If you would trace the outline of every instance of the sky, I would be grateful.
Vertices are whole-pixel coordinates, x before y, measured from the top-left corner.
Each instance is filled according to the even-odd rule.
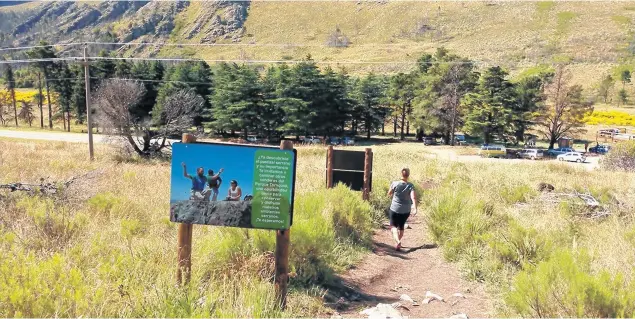
[[[181,163],[185,162],[187,169],[187,173],[192,176],[196,175],[196,169],[202,166],[207,177],[207,170],[212,169],[216,175],[221,167],[225,171],[221,174],[222,184],[219,190],[218,200],[223,200],[227,196],[230,185],[230,181],[235,179],[242,190],[242,198],[246,195],[253,195],[254,158],[256,151],[263,147],[252,147],[232,145],[201,143],[174,143],[172,147],[171,182],[171,190],[170,201],[188,200],[192,183],[191,180],[183,176],[183,171]],[[277,148],[265,148],[275,150]]]

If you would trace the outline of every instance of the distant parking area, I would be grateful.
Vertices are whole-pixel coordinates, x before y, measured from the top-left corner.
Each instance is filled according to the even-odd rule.
[[[477,150],[472,151],[463,147],[435,146],[429,146],[426,148],[430,153],[430,157],[442,160],[448,160],[464,162],[504,163],[516,164],[525,163],[539,165],[543,165],[546,163],[553,163],[563,165],[569,165],[575,167],[581,167],[590,170],[592,170],[599,166],[599,161],[601,157],[596,155],[594,156],[589,155],[584,163],[559,161],[552,157],[544,157],[544,159],[536,160],[517,158],[508,158],[504,157],[500,158],[490,158],[472,154],[464,154],[471,151],[475,153]]]

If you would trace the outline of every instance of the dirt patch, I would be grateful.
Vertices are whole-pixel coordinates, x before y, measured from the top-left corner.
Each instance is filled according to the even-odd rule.
[[[379,303],[393,303],[398,302],[405,306],[398,309],[405,317],[446,317],[462,313],[472,317],[489,317],[492,312],[492,304],[481,285],[462,279],[456,265],[445,262],[439,248],[426,241],[425,225],[421,216],[408,219],[411,229],[407,229],[403,241],[404,246],[401,251],[395,251],[389,228],[386,224],[374,234],[373,253],[369,255],[357,266],[341,276],[339,287],[333,287],[330,306],[343,317],[365,317],[359,311],[375,306]],[[434,300],[428,304],[423,303],[428,290],[445,298],[443,302]],[[417,305],[399,299],[404,293],[416,301]],[[459,293],[463,296],[452,296]]]

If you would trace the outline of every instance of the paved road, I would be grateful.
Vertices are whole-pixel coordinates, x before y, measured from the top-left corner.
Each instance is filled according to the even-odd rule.
[[[0,137],[4,137],[39,140],[60,141],[69,142],[88,143],[88,134],[74,133],[51,132],[41,131],[43,132],[33,131],[7,130],[0,130]],[[106,140],[104,135],[94,134],[93,139],[94,143],[102,143]]]
[[[8,130],[0,130],[0,137],[16,138],[37,140],[60,141],[65,142],[88,143],[88,133],[73,133],[38,131],[30,131]],[[108,141],[108,135],[93,134],[93,143],[104,143]],[[179,141],[170,139],[168,141],[172,143]]]

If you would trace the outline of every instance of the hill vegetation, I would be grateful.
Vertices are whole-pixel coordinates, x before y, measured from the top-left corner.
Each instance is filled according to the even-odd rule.
[[[623,2],[444,2],[440,3],[375,1],[309,2],[278,2],[260,1],[229,3],[116,1],[112,2],[49,2],[37,5],[30,3],[2,8],[0,12],[1,45],[27,45],[44,39],[50,42],[112,41],[165,42],[203,44],[239,44],[243,46],[186,48],[154,46],[117,46],[121,53],[169,56],[190,56],[208,59],[269,60],[298,60],[310,53],[318,63],[328,63],[334,67],[344,67],[353,72],[396,72],[408,70],[423,52],[431,53],[441,46],[480,63],[485,67],[499,64],[515,75],[538,65],[565,62],[571,63],[575,82],[590,88],[631,56],[631,27],[635,12],[633,7]],[[377,64],[338,64],[334,61],[390,62]],[[348,40],[337,45],[329,44],[329,40],[336,34]]]

